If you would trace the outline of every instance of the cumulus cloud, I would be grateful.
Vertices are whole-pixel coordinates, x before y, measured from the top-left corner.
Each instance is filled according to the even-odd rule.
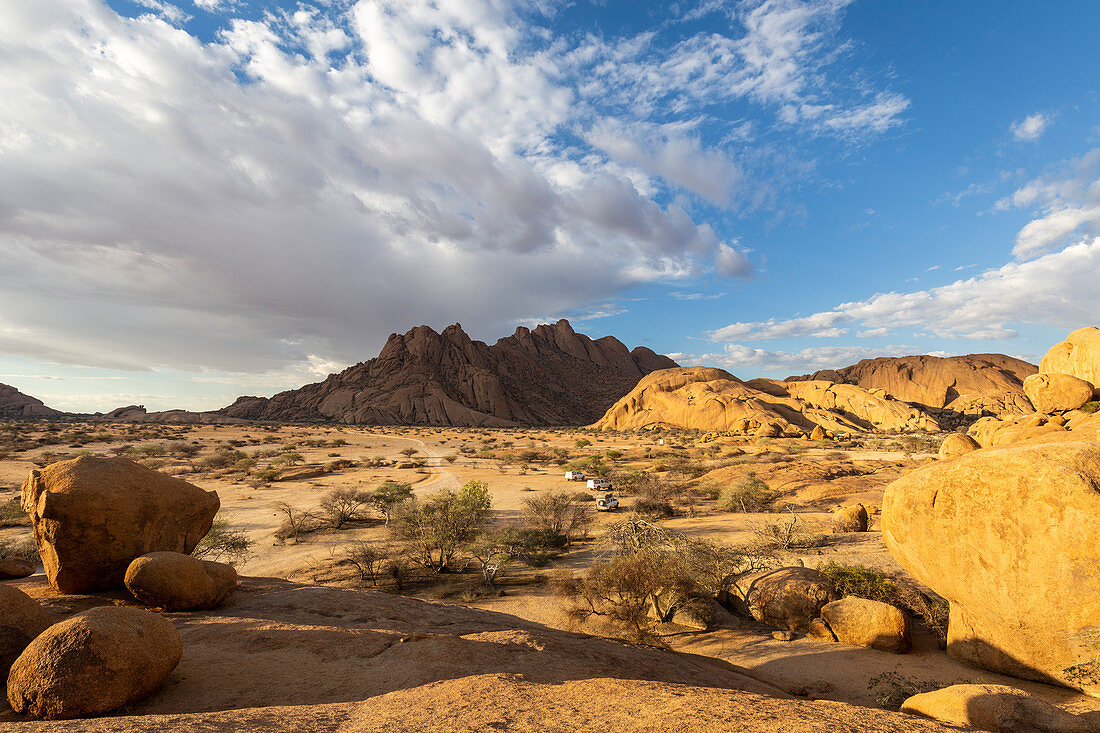
[[[882,99],[832,86],[819,67],[844,44],[835,37],[843,2],[755,2],[739,5],[728,34],[697,35],[664,48],[652,38],[561,40],[536,24],[538,3],[365,0],[269,11],[259,20],[232,19],[214,40],[203,41],[178,26],[186,14],[166,0],[142,0],[152,12],[123,18],[100,0],[39,0],[11,5],[0,20],[0,244],[5,256],[0,293],[0,353],[106,368],[219,370],[260,374],[296,374],[316,364],[349,364],[373,352],[391,330],[461,320],[476,336],[489,337],[534,314],[576,312],[642,283],[683,281],[705,272],[748,278],[753,270],[745,249],[701,222],[678,194],[686,190],[719,207],[736,208],[745,176],[733,151],[703,144],[692,105],[709,95],[767,105],[828,105],[811,124],[825,132],[836,115],[853,115],[853,126],[877,132],[893,125],[862,122],[858,109]],[[233,9],[233,1],[194,0],[200,10]]]
[[[1041,137],[1049,126],[1051,121],[1050,117],[1042,113],[1035,113],[1015,122],[1010,125],[1010,131],[1015,139],[1021,141],[1034,141]]]

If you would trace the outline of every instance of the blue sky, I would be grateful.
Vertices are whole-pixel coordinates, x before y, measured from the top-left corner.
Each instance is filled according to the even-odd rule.
[[[299,385],[376,354],[390,332],[460,322],[475,337],[491,342],[522,325],[569,317],[579,331],[652,347],[682,362],[720,365],[743,377],[802,373],[882,354],[1003,352],[1035,360],[1070,329],[1096,322],[1100,261],[1100,110],[1095,39],[1100,7],[1085,3],[924,2],[755,0],[659,3],[472,0],[332,0],[310,4],[204,0],[38,0],[11,4],[0,21],[0,300],[0,379],[61,409],[92,411],[128,404],[205,409]]]

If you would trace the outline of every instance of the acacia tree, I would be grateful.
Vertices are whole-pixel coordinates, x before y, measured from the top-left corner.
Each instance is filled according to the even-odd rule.
[[[413,494],[411,484],[407,483],[401,483],[388,479],[372,492],[370,500],[373,506],[383,515],[385,526],[389,526],[391,518],[395,508],[402,503],[412,498]]]
[[[396,536],[407,543],[414,560],[424,567],[447,573],[455,556],[462,547],[474,540],[488,521],[491,508],[491,497],[486,483],[470,480],[457,493],[446,489],[421,500],[414,498],[399,505],[390,528]]]
[[[529,529],[547,531],[565,538],[567,544],[578,536],[586,536],[594,520],[594,515],[588,501],[579,499],[576,494],[569,494],[563,491],[552,491],[539,496],[523,499],[522,515],[525,526]]]
[[[335,489],[326,494],[320,501],[319,507],[329,525],[334,529],[339,529],[349,522],[362,518],[363,508],[372,501],[372,493],[364,490],[347,487]]]

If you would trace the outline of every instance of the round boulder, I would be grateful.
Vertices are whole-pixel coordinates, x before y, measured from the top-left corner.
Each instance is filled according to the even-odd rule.
[[[829,642],[836,642],[837,638],[822,618],[815,618],[810,624],[807,632],[807,636]]]
[[[827,440],[827,434],[825,430],[820,425],[816,425],[811,432],[809,436],[811,440],[818,441]]]
[[[946,723],[966,726],[994,733],[1016,733],[1020,731],[1039,733],[1085,733],[1096,730],[1095,726],[1089,725],[1080,717],[1032,696],[1021,690],[1007,686],[987,684],[959,684],[908,698],[901,706],[901,712],[927,717]]]
[[[43,719],[66,719],[98,716],[146,698],[162,685],[182,657],[182,643],[179,633],[168,619],[133,607],[94,607],[52,626],[33,640],[11,667],[7,684],[7,694],[10,705],[17,713]]]
[[[827,604],[821,608],[821,617],[835,635],[838,641],[855,646],[861,646],[894,653],[907,653],[911,647],[911,640],[909,619],[902,611],[891,605],[872,600],[850,596]]]
[[[1028,376],[1023,383],[1025,393],[1038,412],[1046,414],[1075,410],[1091,400],[1093,396],[1093,386],[1088,382],[1072,375],[1056,373],[1054,374],[1036,374]]]
[[[49,583],[61,593],[83,593],[120,586],[130,561],[155,550],[190,553],[209,530],[220,503],[216,493],[203,490],[183,480],[158,473],[128,459],[97,456],[84,456],[32,471],[22,486],[21,508],[31,516],[34,535]]]
[[[35,637],[45,630],[52,622],[50,615],[39,603],[17,588],[7,585],[0,585],[0,679],[5,679],[12,664]]]
[[[804,632],[808,630],[811,622],[820,616],[820,608],[839,597],[831,582],[815,569],[802,567],[788,567],[778,569],[756,579],[750,587],[746,595],[746,601],[749,611],[756,620],[779,628]]]
[[[964,433],[953,433],[946,438],[941,445],[939,451],[939,457],[942,459],[951,459],[979,449],[981,447],[975,439],[969,435]]]
[[[1093,442],[1068,442],[991,448],[918,468],[886,487],[882,513],[883,538],[894,559],[914,577],[950,602],[947,654],[964,663],[1018,677],[1058,683],[1100,693],[1100,684],[1066,672],[1094,658],[1086,639],[1100,622],[1100,445]]]
[[[146,605],[167,610],[211,609],[222,603],[237,588],[237,575],[234,569],[226,564],[199,560],[191,556],[172,552],[157,552],[144,555],[134,560],[127,569],[124,580],[126,587],[139,600]]]
[[[861,504],[838,508],[833,517],[833,533],[853,533],[868,532],[869,518],[866,508]]]
[[[1075,330],[1068,335],[1065,341],[1056,344],[1049,349],[1039,363],[1039,372],[1043,374],[1068,374],[1088,382],[1095,387],[1100,387],[1100,329],[1091,326]]]
[[[17,579],[27,577],[34,574],[36,568],[35,564],[30,561],[23,558],[14,557],[0,560],[0,580]]]

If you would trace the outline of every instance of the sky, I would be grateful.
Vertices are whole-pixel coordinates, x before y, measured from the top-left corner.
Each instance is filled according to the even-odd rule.
[[[391,332],[456,323],[489,344],[520,326],[569,318],[577,330],[670,354],[681,363],[720,366],[743,378],[800,374],[880,355],[1006,353],[1034,361],[1072,329],[1100,321],[1100,82],[1100,4],[1075,2],[820,0],[572,0],[318,0],[312,3],[204,0],[0,0],[0,380],[61,410],[92,412],[137,403],[152,409],[218,409],[242,394],[271,395],[375,356]]]

